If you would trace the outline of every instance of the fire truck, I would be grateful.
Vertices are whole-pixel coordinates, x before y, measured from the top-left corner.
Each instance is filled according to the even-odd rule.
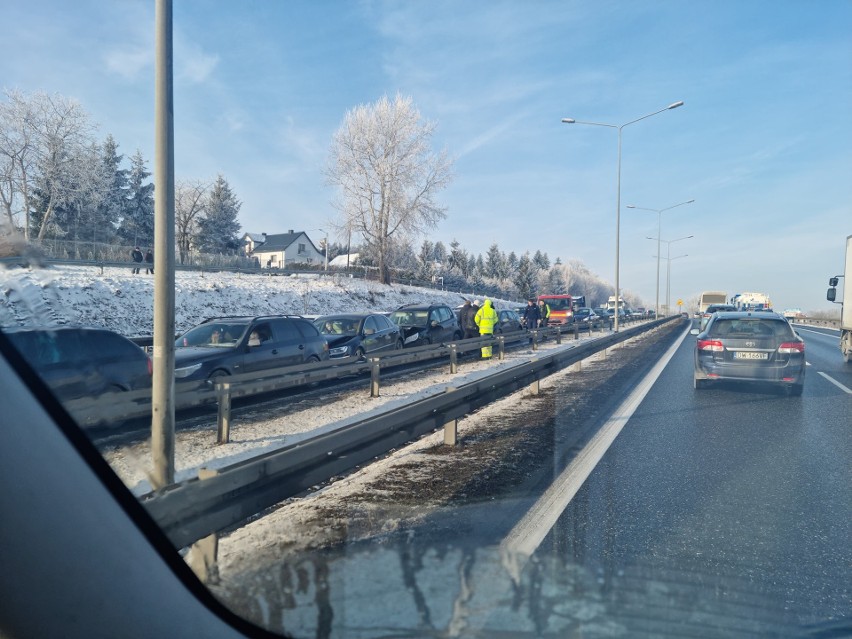
[[[538,302],[544,301],[550,309],[550,314],[548,322],[551,325],[571,323],[573,320],[573,311],[577,308],[585,306],[585,296],[559,295],[554,294],[552,295],[538,295]]]

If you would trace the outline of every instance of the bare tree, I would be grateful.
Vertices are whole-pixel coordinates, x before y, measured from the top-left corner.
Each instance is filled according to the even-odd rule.
[[[106,186],[105,175],[99,159],[99,149],[94,140],[95,128],[84,109],[76,102],[59,95],[50,95],[40,92],[28,96],[16,91],[4,91],[8,102],[3,103],[0,139],[0,152],[4,159],[1,163],[3,190],[2,200],[8,217],[13,223],[16,213],[13,209],[15,201],[24,218],[23,226],[26,238],[38,227],[38,238],[43,239],[50,228],[62,232],[54,223],[53,216],[58,207],[90,207],[98,204]],[[34,208],[34,220],[30,214]],[[31,197],[37,192],[38,198]]]
[[[197,230],[198,223],[205,209],[210,184],[196,180],[190,181],[178,181],[175,187],[175,210],[176,240],[181,264],[185,264],[189,256],[193,240]]]
[[[373,104],[359,106],[347,112],[342,125],[334,136],[327,172],[328,181],[339,188],[339,198],[335,205],[342,213],[342,220],[335,224],[341,231],[348,229],[361,235],[365,243],[375,248],[381,280],[389,284],[390,237],[403,232],[413,236],[433,227],[446,216],[445,210],[435,202],[435,196],[451,179],[451,162],[445,152],[434,154],[429,144],[436,125],[422,119],[411,98],[398,95],[391,101],[386,95]]]

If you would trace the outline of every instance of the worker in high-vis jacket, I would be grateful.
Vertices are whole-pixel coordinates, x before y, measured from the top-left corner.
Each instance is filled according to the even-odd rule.
[[[485,299],[482,306],[475,315],[474,320],[479,329],[480,336],[489,335],[493,335],[494,327],[498,321],[498,314],[494,309],[490,299]],[[492,357],[492,345],[481,347],[481,354],[483,358],[488,358]]]

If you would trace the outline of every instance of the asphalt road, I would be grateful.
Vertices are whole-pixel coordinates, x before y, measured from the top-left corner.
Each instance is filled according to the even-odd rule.
[[[691,381],[694,337],[688,336],[595,470],[590,475],[537,553],[554,554],[596,576],[585,596],[598,598],[607,607],[609,618],[627,630],[627,636],[796,636],[823,629],[828,621],[852,617],[852,491],[850,487],[852,396],[819,373],[849,387],[852,368],[844,364],[836,346],[837,337],[817,329],[799,331],[806,342],[807,373],[803,397],[793,399],[768,388],[725,385],[694,392]]]
[[[259,550],[253,560],[279,577],[285,586],[263,590],[266,604],[282,611],[280,629],[300,637],[608,637],[852,637],[852,487],[850,479],[852,397],[849,374],[829,331],[801,329],[809,365],[802,397],[790,397],[769,387],[721,385],[696,392],[692,386],[694,337],[679,331],[634,352],[633,359],[612,358],[598,364],[624,371],[584,398],[566,382],[549,392],[550,404],[531,402],[518,423],[506,419],[500,430],[539,428],[544,433],[532,455],[521,456],[524,474],[501,479],[499,470],[477,460],[479,490],[420,516],[416,502],[392,495],[393,477],[386,484],[348,497],[351,519],[342,511],[326,524],[360,539],[330,550],[310,549],[288,556]],[[619,420],[620,432],[587,477],[536,516],[536,508],[597,439],[599,417],[642,387],[648,389],[630,417]],[[413,485],[401,483],[397,490],[417,496],[419,487],[440,482],[438,471],[412,466]],[[384,514],[379,534],[363,535],[366,504],[379,504]],[[655,380],[641,381],[667,347],[673,354]],[[253,598],[225,597],[238,610],[252,617]],[[531,518],[530,534],[515,547],[506,543]],[[298,575],[301,595],[293,596],[292,576]],[[595,363],[579,375],[593,377]],[[249,571],[249,584],[261,578]]]

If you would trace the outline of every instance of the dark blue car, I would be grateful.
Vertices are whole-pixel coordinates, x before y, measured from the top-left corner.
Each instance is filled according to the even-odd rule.
[[[362,313],[360,314],[346,314],[322,316],[314,320],[314,325],[328,342],[329,348],[329,357],[333,359],[355,356],[361,358],[380,352],[402,349],[403,341],[399,327],[382,314]]]

